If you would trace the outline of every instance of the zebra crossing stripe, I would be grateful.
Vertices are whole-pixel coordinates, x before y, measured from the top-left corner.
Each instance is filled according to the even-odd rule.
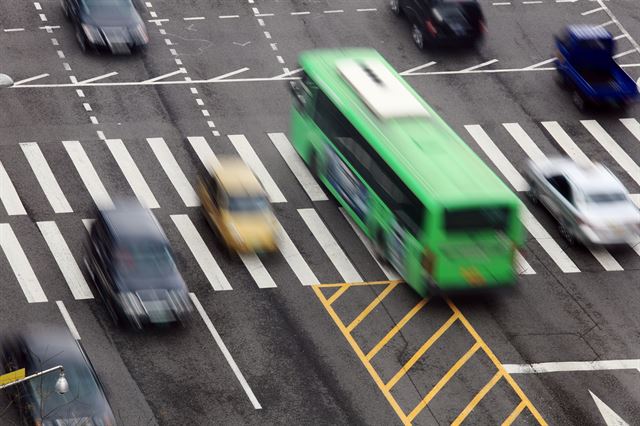
[[[11,181],[9,176],[1,162],[0,163],[0,199],[9,215],[25,215],[26,212],[17,192]]]
[[[217,158],[204,137],[198,137],[192,136],[187,138],[192,147],[205,169],[209,170],[210,165],[219,166],[219,162]]]
[[[114,205],[108,193],[79,141],[64,141],[62,142],[80,177],[93,200],[96,205],[101,208],[113,208]]]
[[[531,275],[536,274],[535,270],[534,270],[522,255],[519,251],[517,251],[515,260],[517,273],[520,275]]]
[[[161,166],[182,200],[187,207],[195,207],[200,205],[198,197],[195,191],[189,182],[163,138],[159,137],[155,137],[146,139]]]
[[[115,160],[140,203],[144,206],[151,209],[156,209],[160,207],[156,199],[140,171],[121,139],[107,139],[105,142]]]
[[[33,142],[20,143],[20,146],[30,166],[48,201],[55,213],[69,213],[73,211],[57,181],[49,165],[37,143]]]
[[[311,285],[319,284],[319,281],[302,256],[282,226],[280,222],[276,220],[276,226],[279,237],[279,248],[282,255],[302,285],[306,286]]]
[[[541,123],[559,145],[574,162],[584,164],[591,164],[591,161],[564,130],[557,121],[545,121]]]
[[[239,254],[242,261],[246,268],[249,272],[259,288],[273,288],[278,287],[257,255],[253,254]]]
[[[272,178],[264,165],[244,135],[228,135],[229,138],[236,150],[245,163],[249,166],[258,178],[268,195],[271,202],[274,203],[282,203],[287,201],[275,182]]]
[[[325,225],[315,210],[311,208],[305,209],[298,209],[298,212],[314,236],[342,277],[344,282],[363,282],[362,278],[357,271],[344,252]]]
[[[4,253],[23,292],[28,302],[32,303],[47,302],[47,298],[23,250],[10,225],[6,223],[0,223],[0,247]]]
[[[621,122],[638,141],[640,141],[640,124],[636,119],[630,118],[626,118],[624,119],[620,119]]]
[[[75,299],[92,299],[93,295],[64,238],[60,232],[58,227],[54,221],[39,221],[37,224],[47,244]]]

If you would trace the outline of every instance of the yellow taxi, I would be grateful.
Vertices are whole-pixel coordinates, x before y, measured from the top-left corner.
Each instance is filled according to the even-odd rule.
[[[271,205],[261,184],[246,164],[238,157],[226,157],[212,163],[207,173],[199,178],[197,190],[202,206],[203,212],[209,223],[218,236],[228,249],[242,253],[253,252],[271,252],[277,248],[277,241],[276,220]]]

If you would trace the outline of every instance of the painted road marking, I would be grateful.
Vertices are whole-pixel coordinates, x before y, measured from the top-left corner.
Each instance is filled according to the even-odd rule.
[[[564,372],[591,371],[622,370],[638,370],[640,373],[640,359],[621,359],[619,360],[606,360],[566,362],[554,362],[523,364],[503,364],[505,370],[511,374],[534,374]]]
[[[56,223],[53,221],[39,221],[37,224],[61,272],[75,299],[92,299],[93,295],[82,273]]]
[[[195,207],[200,205],[198,197],[195,191],[189,182],[163,138],[158,137],[147,138],[147,142],[153,151],[157,159],[182,200],[187,207]]]
[[[468,404],[460,413],[452,423],[452,426],[459,426],[466,418],[469,414],[486,395],[497,383],[502,377],[502,371],[497,371],[491,379],[487,383],[474,397]]]
[[[589,389],[589,392],[597,407],[601,415],[607,426],[629,426],[629,424],[625,421],[612,409],[599,398]]]
[[[240,253],[239,255],[244,265],[249,272],[259,288],[276,288],[277,286],[267,270],[264,266],[260,259],[256,254],[248,253]]]
[[[253,405],[254,409],[260,409],[262,408],[259,402],[230,353],[208,315],[194,293],[189,293],[190,297],[196,308],[225,358],[248,397]]]
[[[28,142],[19,144],[36,178],[55,213],[68,213],[73,211],[49,166],[49,165],[37,143],[33,142]]]
[[[604,10],[604,7],[597,7],[597,8],[586,11],[581,13],[582,16],[586,16],[596,12]]]
[[[56,304],[70,332],[75,340],[81,340],[81,338],[76,327],[69,314],[66,307],[62,301],[56,301]]]
[[[196,261],[212,286],[217,291],[228,290],[232,290],[231,285],[211,253],[188,215],[181,214],[179,215],[171,215],[171,218],[176,226],[183,239],[189,248]]]
[[[461,72],[468,72],[479,69],[480,68],[485,67],[494,63],[498,62],[498,59],[494,59],[487,61],[477,65],[463,69]]]
[[[516,251],[516,256],[515,261],[518,275],[531,275],[536,274],[535,270],[534,270],[522,255],[520,251]]]
[[[289,141],[284,133],[269,133],[268,136],[304,190],[312,201],[324,201],[328,199],[324,192],[315,180],[302,160]]]
[[[210,82],[214,82],[221,81],[229,77],[248,71],[250,68],[246,67],[243,67],[234,71],[226,73],[210,79],[208,81]]]
[[[107,73],[102,75],[87,79],[79,82],[78,84],[86,84],[90,83],[104,79],[117,75],[118,75],[118,72],[113,72]]]
[[[93,224],[95,221],[95,219],[82,219],[83,225],[88,233],[91,231],[91,228]]]
[[[121,139],[107,139],[105,142],[118,165],[141,205],[151,209],[155,209],[160,207],[155,197],[129,152]]]
[[[6,223],[0,223],[0,245],[19,284],[28,302],[32,303],[47,302],[47,298],[23,250],[10,225]]]
[[[417,66],[408,70],[401,72],[400,75],[409,75],[414,72],[418,71],[436,64],[436,62],[435,61],[431,61],[422,65]]]
[[[206,170],[210,171],[211,164],[214,167],[219,167],[220,163],[204,137],[198,137],[193,136],[189,137],[186,137]]]
[[[260,159],[245,136],[243,135],[227,135],[236,150],[244,162],[248,165],[258,178],[265,189],[272,203],[279,203],[286,202],[286,199]]]
[[[351,332],[372,312],[393,290],[399,283],[392,283],[385,288],[363,311],[347,326],[347,331]]]
[[[45,73],[43,74],[37,75],[32,77],[21,80],[14,82],[13,87],[18,86],[19,86],[26,83],[44,78],[49,76],[49,74]]]
[[[298,209],[298,212],[330,260],[345,282],[362,282],[362,278],[353,265],[315,210],[311,208],[305,209]]]
[[[183,74],[187,73],[185,68],[181,68],[177,70],[166,74],[149,79],[144,81],[144,83],[150,83],[160,81],[175,75],[179,74]]]
[[[0,199],[9,215],[26,215],[26,212],[18,194],[7,172],[0,161]]]
[[[640,122],[637,120],[633,118],[626,118],[624,119],[620,119],[621,122],[628,130],[639,142],[640,140]]]
[[[280,237],[279,242],[279,248],[282,255],[302,285],[312,285],[320,283],[306,262],[282,226],[280,222],[276,220],[276,225],[277,231]]]
[[[531,70],[550,63],[554,62],[556,59],[555,57],[537,63],[524,68],[522,69],[525,70]]]
[[[574,162],[585,164],[591,164],[591,160],[589,159],[560,125],[555,121],[545,121],[541,123],[561,147]]]
[[[113,208],[114,205],[108,193],[79,141],[64,141],[62,142],[80,177],[93,200],[96,205],[101,208]]]

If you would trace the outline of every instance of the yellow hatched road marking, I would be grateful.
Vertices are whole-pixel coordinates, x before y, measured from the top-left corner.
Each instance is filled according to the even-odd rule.
[[[335,292],[328,300],[329,305],[333,304],[341,295],[349,289],[351,285],[349,284],[345,284],[345,285]]]
[[[365,286],[378,285],[382,285],[397,284],[405,282],[401,280],[395,280],[391,281],[387,280],[387,281],[363,282],[348,282],[342,283],[320,284],[316,284],[315,287],[326,288],[337,287],[341,287],[346,285],[353,286]]]
[[[440,328],[440,329],[429,338],[423,345],[407,362],[386,385],[386,389],[391,389],[408,371],[428,349],[434,342],[438,340],[441,336],[458,318],[460,314],[455,312]]]
[[[474,397],[453,422],[451,426],[459,426],[476,406],[501,378],[502,376],[501,371],[497,371],[495,375],[492,378]]]
[[[386,287],[366,308],[348,325],[347,330],[350,332],[367,317],[369,313],[400,283],[393,283]]]
[[[510,426],[520,414],[523,410],[527,403],[523,400],[518,405],[502,424],[502,426]]]
[[[473,355],[481,346],[480,342],[476,342],[451,368],[440,380],[427,394],[423,399],[411,412],[407,417],[409,421],[412,421],[429,403],[432,399],[450,380],[453,376]]]
[[[428,299],[423,299],[411,309],[377,344],[372,348],[366,356],[366,360],[371,360],[386,344],[399,330],[405,326],[408,321],[424,306],[428,303]]]

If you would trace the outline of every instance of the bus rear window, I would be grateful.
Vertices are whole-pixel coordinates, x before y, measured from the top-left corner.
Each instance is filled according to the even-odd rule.
[[[508,226],[509,216],[509,209],[505,207],[495,207],[493,208],[473,208],[449,210],[445,209],[444,224],[445,230],[452,233],[459,232],[472,232],[492,230],[506,232]]]

